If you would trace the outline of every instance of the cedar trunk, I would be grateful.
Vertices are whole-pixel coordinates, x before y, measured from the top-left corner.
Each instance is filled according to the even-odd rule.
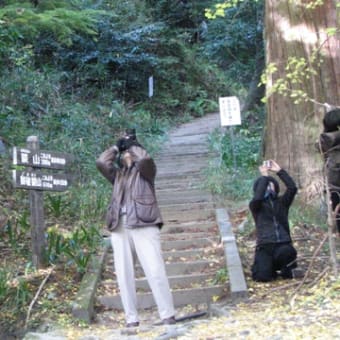
[[[275,63],[279,70],[270,76],[267,83],[267,90],[269,90],[276,80],[285,77],[286,73],[285,67],[289,57],[305,58],[308,62],[314,50],[317,48],[323,61],[316,69],[317,75],[303,82],[299,89],[307,93],[312,100],[295,105],[291,97],[275,93],[270,96],[267,102],[267,117],[264,148],[264,155],[266,159],[275,159],[283,167],[289,171],[296,181],[299,187],[313,196],[322,189],[322,158],[314,145],[323,129],[322,121],[327,105],[321,105],[326,103],[332,106],[340,106],[340,43],[339,34],[332,36],[326,35],[326,29],[333,27],[339,28],[338,15],[336,7],[336,1],[324,0],[323,4],[313,9],[307,9],[305,5],[312,1],[266,0],[265,26],[266,54],[266,64]],[[296,88],[295,84],[290,83],[290,88]]]

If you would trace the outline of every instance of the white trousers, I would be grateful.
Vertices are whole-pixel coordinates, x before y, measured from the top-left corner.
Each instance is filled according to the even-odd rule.
[[[169,285],[161,250],[160,241],[160,233],[159,228],[154,226],[129,229],[125,227],[126,219],[123,215],[118,226],[111,235],[111,241],[113,250],[116,275],[126,319],[127,323],[138,322],[137,299],[135,281],[134,259],[137,256],[143,269],[157,305],[160,318],[164,319],[175,315],[173,300]]]

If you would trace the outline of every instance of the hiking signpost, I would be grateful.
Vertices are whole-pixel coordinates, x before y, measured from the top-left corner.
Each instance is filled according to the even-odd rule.
[[[45,236],[45,226],[43,204],[43,191],[52,191],[59,192],[67,190],[70,184],[70,174],[55,172],[60,170],[64,170],[72,163],[73,158],[70,154],[47,151],[41,151],[39,145],[39,140],[37,136],[29,136],[27,139],[27,148],[14,147],[12,153],[13,161],[13,165],[25,167],[24,170],[13,170],[13,184],[15,188],[24,189],[29,190],[30,214],[32,253],[32,263],[37,268],[41,268],[46,265],[45,252],[45,247],[46,243]]]
[[[238,98],[234,96],[230,97],[220,97],[219,99],[220,117],[222,126],[230,126],[230,135],[232,147],[234,169],[238,168],[237,167],[236,156],[234,144],[234,136],[233,125],[241,125],[241,119],[240,104]]]

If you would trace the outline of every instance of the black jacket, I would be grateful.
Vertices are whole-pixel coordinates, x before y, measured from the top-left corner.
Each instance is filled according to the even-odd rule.
[[[297,192],[297,188],[293,180],[285,170],[281,169],[277,174],[282,181],[283,181],[287,188],[285,192],[282,196],[277,196],[277,198],[265,198],[265,193],[271,178],[266,176],[263,176],[258,179],[254,188],[254,196],[249,205],[251,211],[255,222],[257,234],[257,245],[272,243],[278,243],[291,242],[291,239],[288,220],[288,214],[289,208],[292,203]]]

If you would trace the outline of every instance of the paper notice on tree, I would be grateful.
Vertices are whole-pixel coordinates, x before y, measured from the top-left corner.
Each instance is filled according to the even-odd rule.
[[[241,125],[241,117],[240,106],[238,98],[234,96],[230,97],[220,97],[219,100],[220,115],[221,121],[221,125],[224,126]]]

